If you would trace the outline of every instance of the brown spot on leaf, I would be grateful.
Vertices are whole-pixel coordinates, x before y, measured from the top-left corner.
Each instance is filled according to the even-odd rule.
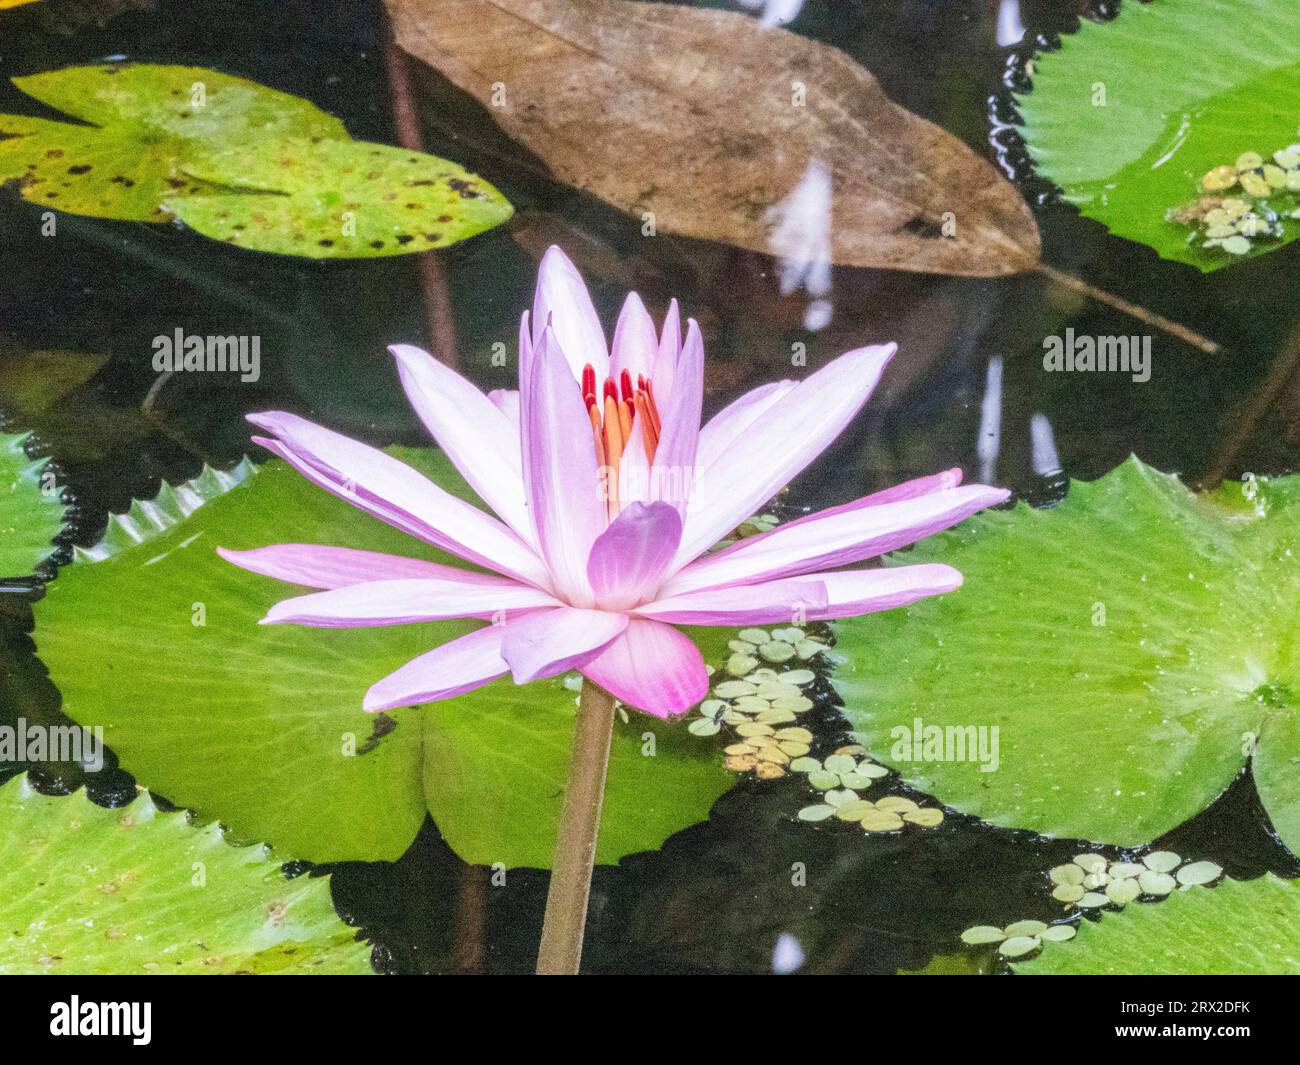
[[[446,181],[448,186],[462,198],[482,198],[482,194],[476,190],[474,186],[469,182],[460,178],[451,178]]]

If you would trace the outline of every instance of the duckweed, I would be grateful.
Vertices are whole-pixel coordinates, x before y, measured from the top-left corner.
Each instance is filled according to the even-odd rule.
[[[782,671],[760,664],[760,655],[775,665],[801,654],[795,647],[795,642],[816,644],[800,657],[809,657],[825,648],[823,641],[809,641],[804,629],[793,627],[770,630],[755,628],[742,629],[727,645],[731,654],[709,697],[700,704],[699,715],[686,726],[693,735],[705,737],[718,735],[724,726],[732,729],[739,741],[725,746],[724,766],[733,772],[753,772],[759,779],[774,780],[785,776],[792,760],[802,760],[812,747],[813,735],[808,729],[795,726],[798,716],[814,709],[815,703],[801,690],[816,680],[816,675],[811,669],[797,668]],[[802,771],[820,768],[819,761]]]
[[[1076,855],[1070,862],[1053,867],[1047,873],[1053,898],[1079,911],[1096,912],[1108,907],[1122,908],[1141,899],[1150,904],[1162,900],[1178,888],[1185,890],[1214,883],[1223,875],[1223,869],[1215,863],[1203,860],[1185,863],[1181,855],[1168,851],[1153,851],[1133,860],[1110,860],[1094,851]],[[1022,920],[1000,928],[988,925],[974,926],[961,933],[961,941],[972,946],[999,944],[998,951],[1003,958],[1023,958],[1046,942],[1064,942],[1074,937],[1077,928],[1071,923],[1048,924],[1033,920]]]
[[[1208,861],[1197,861],[1189,864],[1178,869],[1176,876],[1177,883],[1183,886],[1192,886],[1209,884],[1218,879],[1223,873],[1222,868],[1216,864]]]
[[[1008,959],[1025,957],[1041,948],[1044,942],[1063,942],[1072,939],[1077,932],[1072,924],[1050,924],[1034,920],[1021,920],[1000,928],[988,925],[975,926],[964,931],[959,938],[968,945],[975,946],[998,945],[998,954]]]
[[[935,828],[943,823],[945,813],[938,807],[922,807],[912,799],[897,795],[887,795],[873,802],[859,797],[858,792],[872,786],[874,782],[888,775],[888,769],[859,756],[864,752],[858,745],[841,748],[823,760],[803,756],[792,761],[789,768],[807,775],[809,786],[824,793],[823,801],[803,808],[798,815],[803,820],[824,820],[827,816],[820,811],[824,805],[832,806],[838,820],[858,823],[864,831],[876,833],[899,831],[909,824],[922,828]]]
[[[1276,240],[1284,235],[1283,224],[1272,200],[1279,196],[1291,196],[1300,192],[1300,144],[1293,144],[1276,151],[1267,160],[1257,151],[1244,151],[1231,163],[1213,167],[1199,179],[1200,199],[1168,213],[1170,219],[1193,227],[1192,238],[1208,249],[1217,248],[1231,256],[1247,255],[1259,239]],[[1300,210],[1286,211],[1286,218],[1300,218]]]

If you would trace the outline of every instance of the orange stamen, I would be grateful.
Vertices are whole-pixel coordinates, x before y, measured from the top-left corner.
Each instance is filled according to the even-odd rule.
[[[662,434],[662,427],[653,388],[653,382],[647,379],[645,383],[645,392],[647,400],[647,417],[653,424],[655,438],[658,439]]]
[[[602,465],[607,468],[607,509],[611,521],[620,513],[618,471],[625,444],[621,434],[621,426],[617,411],[618,404],[615,398],[607,394],[604,403],[603,429],[604,433]]]
[[[626,399],[617,406],[621,435],[625,445],[631,438],[631,429],[634,410],[630,399]]]
[[[627,448],[632,445],[633,432],[638,423],[641,428],[640,436],[648,463],[653,464],[662,435],[662,425],[651,381],[639,373],[634,384],[630,371],[621,371],[617,380],[610,377],[598,382],[594,369],[589,365],[583,368],[581,384],[583,398],[591,424],[598,467],[605,469],[607,508],[610,520],[615,519],[620,511],[618,473],[621,460]]]
[[[618,413],[618,405],[616,400],[611,397],[607,396],[604,403],[604,417],[603,421],[607,459],[611,465],[617,465],[623,453],[626,442],[622,435],[622,428]]]
[[[648,462],[653,463],[659,440],[659,435],[655,428],[654,421],[650,415],[649,401],[644,391],[637,393],[636,400],[636,408],[640,415],[641,419],[642,434]]]

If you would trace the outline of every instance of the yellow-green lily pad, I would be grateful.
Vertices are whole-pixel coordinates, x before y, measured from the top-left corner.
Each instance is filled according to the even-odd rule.
[[[14,79],[14,84],[31,97],[87,125],[16,115],[0,115],[0,170],[0,181],[16,180],[25,200],[78,215],[150,222],[167,222],[171,216],[162,209],[164,199],[176,200],[211,188],[182,168],[182,162],[197,142],[246,142],[266,138],[348,139],[342,123],[306,100],[209,69],[186,66],[116,63],[70,68]]]
[[[452,162],[419,152],[368,142],[288,139],[272,145],[237,143],[207,149],[186,165],[186,173],[211,184],[237,185],[248,191],[213,191],[169,200],[167,207],[190,227],[214,239],[255,250],[316,258],[389,256],[444,247],[494,227],[510,217],[514,208],[492,185]]]

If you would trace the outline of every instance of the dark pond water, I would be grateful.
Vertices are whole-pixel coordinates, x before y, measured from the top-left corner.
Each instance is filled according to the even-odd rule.
[[[864,270],[835,271],[830,325],[814,334],[803,331],[804,302],[778,296],[773,260],[731,248],[639,234],[639,221],[514,167],[471,106],[425,114],[426,146],[488,176],[519,208],[515,221],[444,253],[462,369],[486,387],[509,386],[508,371],[490,365],[492,343],[513,340],[540,249],[559,241],[584,268],[607,322],[630,286],[658,306],[674,295],[702,322],[710,361],[707,404],[714,409],[744,388],[787,374],[790,342],[805,341],[812,365],[866,342],[895,339],[902,350],[863,418],[793,487],[788,502],[799,507],[839,503],[909,476],[955,466],[980,470],[980,412],[993,359],[1002,361],[1000,440],[990,477],[1039,502],[1060,496],[1061,475],[1034,471],[1030,427],[1034,414],[1047,419],[1064,474],[1090,480],[1133,454],[1190,480],[1291,470],[1300,426],[1300,392],[1258,402],[1271,368],[1297,325],[1297,276],[1279,254],[1201,279],[1049,201],[1035,204],[1047,263],[1185,324],[1223,345],[1216,357],[1154,332],[1151,381],[1137,385],[1122,375],[1044,374],[1041,338],[1069,327],[1097,336],[1138,332],[1133,320],[1036,276],[975,281]],[[422,442],[384,349],[397,340],[429,341],[414,259],[323,265],[243,253],[174,230],[61,216],[58,240],[41,237],[37,208],[0,193],[0,361],[51,348],[106,356],[69,415],[36,426],[77,499],[77,539],[93,543],[107,514],[209,464],[230,466],[247,450],[246,411],[286,407],[378,444]],[[967,925],[1047,915],[1042,870],[1075,854],[1077,844],[988,829],[954,816],[937,831],[869,841],[791,821],[802,785],[743,783],[718,803],[710,820],[672,838],[663,849],[596,872],[586,966],[595,971],[767,972],[780,933],[798,938],[810,972],[892,972],[952,951]],[[9,77],[112,56],[213,67],[304,96],[343,119],[353,136],[394,142],[378,4],[267,0],[163,0],[156,6],[60,36],[28,18],[0,43],[0,112],[32,110]],[[333,866],[336,907],[372,941],[381,971],[528,971],[533,962],[547,879],[536,870],[511,872],[509,891],[490,888],[487,870],[463,865],[428,824],[402,862]],[[996,0],[809,0],[793,28],[842,48],[875,73],[894,100],[943,126],[992,159],[990,100],[1001,92],[1008,53],[999,43]],[[1269,833],[1249,779],[1243,777],[1213,808],[1162,842],[1221,863],[1234,876],[1297,871]],[[254,385],[199,377],[169,383],[156,399],[153,421],[139,412],[154,380],[150,339],[176,330],[262,336],[262,378]],[[23,635],[28,610],[11,596],[0,598],[6,636],[0,719],[51,717],[58,695],[40,676]],[[1072,26],[1076,4],[1023,0],[1019,14],[1032,35]],[[100,802],[127,801],[134,782],[122,771],[90,782]],[[80,783],[68,771],[43,768],[36,778],[51,791]],[[794,862],[818,871],[803,888],[790,884]],[[10,429],[31,427],[9,410]]]

